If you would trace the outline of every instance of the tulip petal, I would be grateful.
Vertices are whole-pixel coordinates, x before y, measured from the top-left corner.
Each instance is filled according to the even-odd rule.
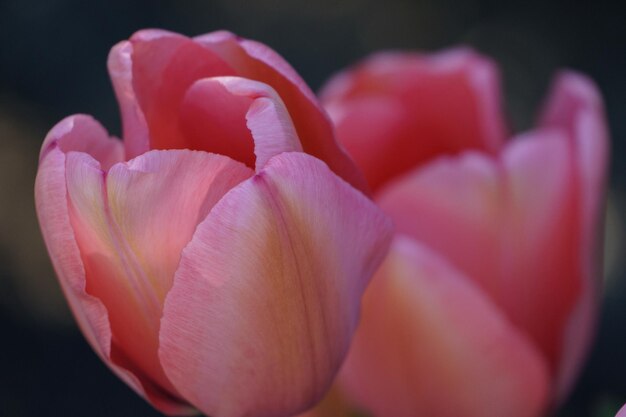
[[[439,160],[416,171],[381,192],[380,205],[396,222],[397,229],[445,255],[450,262],[477,283],[508,316],[512,323],[526,333],[549,359],[552,371],[556,369],[562,342],[562,329],[581,290],[580,271],[575,262],[579,223],[576,218],[574,165],[567,139],[560,132],[544,130],[514,139],[497,162],[482,154],[469,152],[460,157]]]
[[[340,145],[335,141],[332,124],[309,88],[292,67],[277,53],[261,43],[241,38],[227,31],[218,31],[193,38],[195,41],[218,54],[234,68],[239,76],[262,82],[273,87],[284,102],[294,124],[304,151],[326,162],[333,171],[356,188],[362,190],[367,190],[367,186],[359,171]]]
[[[282,152],[303,151],[289,115],[281,99],[271,87],[259,82],[237,77],[214,77],[197,81],[188,91],[182,103],[180,113],[182,129],[192,144],[200,143],[220,154],[226,155],[252,166],[256,165],[256,171],[261,170],[270,158]],[[254,153],[251,151],[254,143]],[[256,153],[256,162],[253,161]]]
[[[67,186],[71,220],[86,272],[87,291],[102,301],[107,308],[114,344],[120,357],[135,374],[158,385],[173,395],[178,395],[162,371],[157,355],[159,327],[163,300],[171,285],[183,247],[189,242],[198,223],[203,220],[212,207],[229,189],[252,174],[251,170],[223,156],[185,150],[151,151],[126,163],[115,164],[105,176],[95,160],[83,153],[70,153],[67,157]]]
[[[61,152],[66,153],[71,151],[86,153],[90,155],[100,163],[103,169],[107,169],[114,164],[124,159],[124,149],[121,141],[109,137],[105,129],[96,121],[91,116],[79,114],[72,116],[66,118],[53,127],[44,140],[41,148],[40,157],[40,163],[49,151],[57,147]]]
[[[132,57],[133,51],[133,46],[131,42],[123,41],[114,46],[109,54],[107,66],[110,76],[120,108],[122,118],[124,144],[128,160],[148,151],[150,148],[150,141],[147,124],[143,113],[137,101],[133,85]]]
[[[183,252],[181,262],[165,304],[160,337],[160,356],[165,372],[181,394],[206,414],[215,416],[292,415],[314,404],[327,390],[344,356],[357,321],[360,297],[371,275],[384,256],[391,233],[389,221],[370,201],[331,172],[323,162],[302,153],[284,153],[272,158],[260,173],[231,190],[211,211]]]
[[[330,81],[320,94],[323,103],[336,125],[337,137],[364,172],[371,187],[375,190],[391,179],[441,154],[453,154],[470,148],[495,153],[502,147],[506,132],[501,112],[499,74],[493,62],[468,49],[455,49],[432,55],[401,53],[378,53],[353,69],[341,73]]]
[[[395,239],[388,257],[368,288],[363,300],[362,319],[340,377],[341,384],[355,401],[378,417],[411,417],[419,415],[434,417],[535,417],[542,414],[547,405],[549,386],[548,368],[541,355],[523,334],[518,331],[486,296],[465,276],[429,249],[408,238],[400,236]]]
[[[569,391],[588,352],[593,335],[593,330],[597,312],[602,278],[601,265],[601,222],[603,218],[606,172],[608,160],[608,135],[602,102],[600,95],[591,80],[579,74],[571,72],[564,72],[555,79],[552,90],[542,115],[541,125],[550,128],[560,128],[567,132],[577,159],[580,193],[581,236],[579,249],[582,274],[582,290],[574,310],[566,326],[563,341],[561,362],[557,379],[557,395],[561,401]]]
[[[145,30],[135,33],[130,40],[132,47],[132,83],[138,102],[146,120],[150,134],[150,149],[179,149],[190,148],[187,139],[180,129],[178,121],[180,104],[188,88],[198,79],[215,76],[235,75],[234,70],[216,54],[184,36],[161,30]],[[201,147],[194,149],[212,152],[209,148]]]
[[[60,283],[79,326],[92,348],[111,370],[141,396],[145,398],[156,407],[167,414],[190,415],[195,412],[191,407],[170,395],[149,381],[143,380],[127,368],[116,356],[116,350],[111,345],[112,336],[107,311],[102,301],[88,293],[84,266],[71,224],[67,197],[66,172],[66,153],[89,152],[105,164],[118,158],[123,150],[120,142],[109,139],[102,127],[92,119],[86,116],[74,116],[64,120],[54,127],[45,140],[35,186],[36,207],[45,242]]]

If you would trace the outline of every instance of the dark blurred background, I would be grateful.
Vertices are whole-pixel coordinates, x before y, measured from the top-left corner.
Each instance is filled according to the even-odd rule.
[[[193,35],[224,28],[268,44],[282,54],[315,90],[331,74],[378,48],[433,50],[466,43],[493,57],[501,64],[511,125],[517,130],[528,128],[555,69],[566,66],[589,74],[598,84],[606,100],[613,149],[606,245],[605,302],[596,346],[578,386],[559,416],[613,416],[618,406],[626,401],[626,289],[623,240],[626,208],[626,147],[626,17],[617,1],[574,2],[570,1],[335,0],[252,1],[248,0],[187,1],[165,0],[148,1],[0,0],[0,417],[79,416],[135,417],[159,415],[107,370],[85,342],[72,321],[45,252],[36,221],[32,193],[39,147],[48,129],[63,117],[77,112],[93,114],[116,136],[120,133],[118,110],[106,70],[106,57],[111,46],[143,27],[159,27]]]

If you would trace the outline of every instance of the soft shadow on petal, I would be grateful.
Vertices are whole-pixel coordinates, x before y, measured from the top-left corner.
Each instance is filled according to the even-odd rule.
[[[196,412],[186,404],[174,398],[150,382],[141,379],[127,368],[112,358],[114,354],[111,344],[112,335],[107,311],[101,300],[89,294],[86,289],[85,267],[80,254],[70,219],[66,178],[66,155],[63,150],[76,154],[80,151],[90,152],[104,162],[117,159],[120,154],[121,144],[113,145],[101,126],[91,118],[83,116],[74,116],[63,121],[53,128],[42,148],[42,155],[35,185],[36,208],[45,242],[62,288],[79,325],[91,346],[108,367],[142,397],[167,414],[190,415]]]
[[[181,394],[206,414],[216,416],[291,415],[310,407],[325,393],[344,357],[357,321],[361,295],[371,276],[385,254],[391,233],[390,222],[368,199],[332,173],[322,162],[303,153],[283,153],[269,161],[264,170],[227,193],[198,228],[190,244],[186,247],[172,288],[167,297],[162,321],[160,355],[165,372]]]
[[[400,236],[395,239],[388,257],[368,288],[363,301],[362,318],[339,381],[356,403],[378,417],[412,417],[418,415],[433,417],[536,417],[546,409],[549,392],[548,368],[542,355],[524,335],[516,329],[480,289],[436,253],[408,238]]]
[[[427,55],[411,53],[379,53],[332,78],[320,94],[323,103],[335,122],[338,138],[365,174],[370,186],[375,190],[395,177],[437,156],[454,154],[467,149],[476,149],[495,154],[502,146],[507,134],[502,113],[499,73],[495,64],[488,59],[468,49],[454,49],[437,54]]]

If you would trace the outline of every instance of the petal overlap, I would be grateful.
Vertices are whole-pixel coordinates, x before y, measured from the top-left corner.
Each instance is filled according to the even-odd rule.
[[[42,147],[42,154],[35,186],[36,205],[42,232],[62,288],[72,311],[84,335],[94,350],[110,369],[138,393],[154,404],[165,413],[179,415],[192,415],[196,411],[183,401],[164,391],[158,386],[136,374],[126,361],[120,359],[115,348],[111,343],[113,338],[107,309],[101,300],[90,293],[87,288],[86,269],[76,239],[75,232],[72,227],[70,210],[68,204],[68,191],[66,166],[68,153],[86,152],[104,163],[116,160],[121,153],[121,142],[108,138],[103,128],[91,118],[84,116],[74,116],[64,120],[51,130]],[[92,157],[93,164],[99,163]]]
[[[440,253],[484,290],[515,325],[524,330],[542,350],[555,370],[561,347],[561,330],[581,289],[574,261],[577,233],[576,224],[575,188],[570,151],[565,137],[553,132],[517,138],[507,149],[499,163],[475,152],[456,158],[438,160],[382,190],[379,197],[380,206],[395,220],[398,231],[409,235]]]
[[[395,238],[389,255],[367,290],[363,303],[363,325],[359,329],[340,378],[349,397],[376,416],[410,417],[418,415],[431,416],[497,417],[501,416],[532,417],[539,415],[546,408],[549,371],[542,355],[524,335],[518,331],[480,289],[436,253],[411,239],[400,235]]]
[[[170,151],[151,151],[126,163],[114,165],[105,175],[96,161],[84,153],[68,153],[66,166],[68,196],[72,225],[86,270],[87,290],[102,301],[107,308],[115,343],[124,351],[125,356],[150,378],[171,391],[175,391],[163,373],[157,357],[159,327],[163,301],[172,284],[172,280],[180,259],[180,253],[189,241],[197,225],[228,190],[252,174],[249,169],[225,157],[195,151],[174,150]]]
[[[334,136],[332,123],[310,89],[289,63],[273,50],[262,44],[253,40],[244,39],[226,31],[216,31],[193,39],[218,54],[234,68],[240,76],[265,83],[274,87],[286,105],[305,152],[326,162],[333,171],[360,191],[369,191],[363,177],[338,142],[331,140]]]
[[[302,404],[311,405],[323,395],[342,360],[357,322],[360,298],[371,274],[381,260],[390,236],[390,225],[369,200],[338,178],[320,161],[301,153],[285,153],[273,158],[261,172],[232,190],[218,203],[199,227],[192,241],[184,250],[174,285],[167,298],[162,325],[160,354],[166,373],[181,393],[200,409],[211,415],[244,416],[254,412],[260,415],[289,415],[302,410]],[[238,391],[236,396],[226,394]]]
[[[229,32],[219,31],[191,39],[168,31],[151,29],[139,31],[127,42],[122,42],[110,53],[109,66],[122,111],[124,131],[129,136],[126,148],[131,158],[150,149],[188,148],[191,143],[199,144],[193,137],[188,137],[179,120],[179,109],[186,92],[193,83],[204,78],[223,76],[238,76],[272,86],[285,103],[289,116],[292,120],[305,152],[325,161],[335,173],[362,191],[369,190],[363,178],[343,149],[334,139],[332,124],[309,88],[292,67],[274,51],[258,42],[242,39]],[[203,150],[215,152],[205,144]]]
[[[200,80],[194,83],[187,92],[180,109],[182,126],[189,138],[198,135],[194,143],[200,143],[207,148],[245,163],[260,170],[270,158],[283,152],[303,151],[300,142],[291,120],[282,100],[274,90],[266,84],[238,77],[215,77]]]

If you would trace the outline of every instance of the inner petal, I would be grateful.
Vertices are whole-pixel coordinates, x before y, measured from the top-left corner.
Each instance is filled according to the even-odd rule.
[[[259,42],[243,39],[229,32],[219,31],[196,37],[195,41],[217,54],[236,70],[238,76],[264,83],[274,88],[285,104],[303,148],[305,152],[325,162],[334,172],[357,188],[367,193],[368,189],[360,173],[336,141],[332,124],[320,107],[313,93],[292,67],[274,51]]]
[[[303,153],[293,152],[273,157],[263,171],[235,188],[222,198],[200,225],[183,253],[173,286],[166,298],[160,336],[160,356],[167,375],[187,400],[209,416],[280,416],[293,415],[317,401],[328,388],[344,356],[357,323],[361,296],[370,276],[384,256],[392,226],[373,203],[338,177],[321,161]]]
[[[190,147],[228,156],[258,170],[262,168],[269,159],[283,152],[302,151],[302,147],[294,126],[283,102],[276,92],[267,84],[239,77],[212,77],[199,80],[188,90],[180,109],[180,125]]]
[[[229,93],[222,84],[215,82],[206,82],[190,88],[182,102],[179,113],[179,124],[187,145],[191,149],[205,150],[230,157],[252,168],[255,164],[254,145],[253,139],[250,131],[246,125],[246,114],[252,102],[251,98],[243,96],[237,96]]]
[[[131,37],[132,51],[132,84],[138,101],[147,123],[150,135],[150,148],[155,149],[177,149],[190,148],[177,122],[181,102],[188,88],[197,80],[205,77],[234,74],[234,70],[217,55],[183,36],[163,31],[142,31]]]

